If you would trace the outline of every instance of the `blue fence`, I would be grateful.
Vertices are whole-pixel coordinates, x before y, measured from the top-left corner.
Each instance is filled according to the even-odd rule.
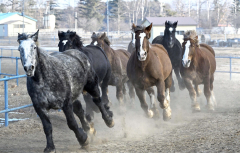
[[[8,105],[8,81],[11,80],[21,78],[26,77],[26,75],[18,75],[20,76],[9,77],[5,76],[2,80],[1,78],[0,81],[4,81],[4,90],[5,102],[5,106],[4,110],[0,111],[0,113],[5,113],[5,126],[8,126],[9,125],[8,112],[14,111],[17,110],[24,108],[26,108],[32,106],[32,104],[22,106],[14,108],[10,108],[9,110]]]
[[[230,81],[232,78],[232,73],[240,73],[240,72],[238,72],[232,71],[232,59],[240,59],[240,57],[236,57],[226,56],[217,56],[214,58],[226,58],[224,59],[229,58],[229,62],[231,62],[229,64],[230,68],[229,66],[229,71],[217,71],[215,72],[225,73],[229,73],[230,75]]]

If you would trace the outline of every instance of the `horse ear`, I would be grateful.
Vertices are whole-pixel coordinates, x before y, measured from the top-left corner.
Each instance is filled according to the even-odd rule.
[[[178,21],[173,23],[173,27],[176,28],[177,27]]]
[[[101,38],[102,40],[106,37],[106,33],[105,32],[100,36],[100,40]]]
[[[144,32],[149,33],[150,32],[152,27],[152,23],[147,27],[145,28]]]
[[[60,39],[61,35],[62,37],[63,31],[58,31],[58,36]]]
[[[165,24],[166,27],[168,25],[168,21],[166,19]]]
[[[39,28],[38,31],[34,34],[30,36],[34,41],[35,42],[39,41],[38,40],[38,38]]]
[[[136,26],[133,22],[132,27],[133,30],[134,28],[135,30]]]

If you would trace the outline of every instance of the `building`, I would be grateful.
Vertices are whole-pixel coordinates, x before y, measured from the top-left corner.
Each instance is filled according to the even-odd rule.
[[[164,35],[165,26],[165,22],[167,21],[171,21],[173,22],[178,21],[178,24],[176,30],[176,37],[181,43],[183,40],[183,35],[185,31],[190,30],[196,30],[197,24],[191,17],[146,17],[144,21],[143,20],[142,25],[147,26],[149,26],[152,22],[153,24],[153,26],[151,32],[151,38],[149,39],[150,43],[156,37],[160,35]]]
[[[9,36],[16,36],[19,34],[17,33],[22,33],[24,28],[24,32],[29,33],[37,32],[36,31],[36,24],[37,20],[25,15],[23,16],[22,17],[21,13],[15,12],[12,12],[8,13],[0,13],[0,37]]]

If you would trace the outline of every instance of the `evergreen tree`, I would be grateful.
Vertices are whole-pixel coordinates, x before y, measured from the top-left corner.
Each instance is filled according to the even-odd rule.
[[[99,29],[104,17],[102,14],[103,14],[105,8],[104,3],[99,2],[102,0],[79,0],[78,7],[79,8],[78,19],[80,19],[85,18],[87,21],[85,25],[79,25],[83,28],[90,31],[97,31]],[[94,24],[98,24],[98,28],[93,28],[93,23],[92,21],[98,22]]]

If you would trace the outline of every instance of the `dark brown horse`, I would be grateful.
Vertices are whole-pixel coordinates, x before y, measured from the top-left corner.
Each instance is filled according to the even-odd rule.
[[[199,95],[200,92],[198,87],[199,83],[204,85],[204,94],[207,100],[207,106],[208,110],[213,111],[216,104],[215,98],[213,93],[213,89],[214,73],[216,69],[216,65],[215,54],[213,48],[208,45],[204,44],[198,44],[198,37],[195,31],[191,30],[192,31],[187,31],[184,36],[184,41],[182,45],[183,47],[183,52],[182,65],[180,71],[190,95],[192,102],[192,110],[193,112],[200,111],[200,107],[198,102],[197,101],[196,96],[200,96]]]
[[[150,36],[150,32],[152,27],[152,24],[147,27],[136,26],[133,24],[132,28],[134,29],[136,42],[135,43],[136,50],[132,53],[127,66],[127,73],[130,80],[135,88],[138,97],[141,103],[141,106],[145,113],[150,117],[154,117],[159,118],[159,112],[156,106],[155,101],[155,94],[153,89],[153,85],[157,87],[157,98],[160,103],[160,106],[163,110],[163,120],[167,120],[171,118],[170,97],[170,92],[169,88],[171,87],[172,81],[172,67],[170,59],[167,52],[163,46],[158,44],[150,44],[149,40]],[[148,108],[145,97],[145,90],[147,91],[150,97],[151,105],[151,109]],[[166,96],[164,95],[166,91]]]
[[[129,88],[129,93],[131,100],[132,103],[134,98],[135,99],[134,89],[132,85],[128,80],[126,68],[127,68],[127,63],[130,57],[130,53],[123,49],[119,49],[115,50],[110,47],[110,42],[108,38],[105,33],[101,34],[100,33],[98,34],[93,33],[91,39],[92,37],[92,43],[91,41],[92,46],[95,42],[97,42],[97,46],[100,46],[105,52],[107,56],[111,66],[111,78],[108,84],[111,85],[115,86],[117,87],[116,94],[120,105],[123,105],[123,95],[127,96],[126,95],[126,89],[124,83],[127,83]]]

